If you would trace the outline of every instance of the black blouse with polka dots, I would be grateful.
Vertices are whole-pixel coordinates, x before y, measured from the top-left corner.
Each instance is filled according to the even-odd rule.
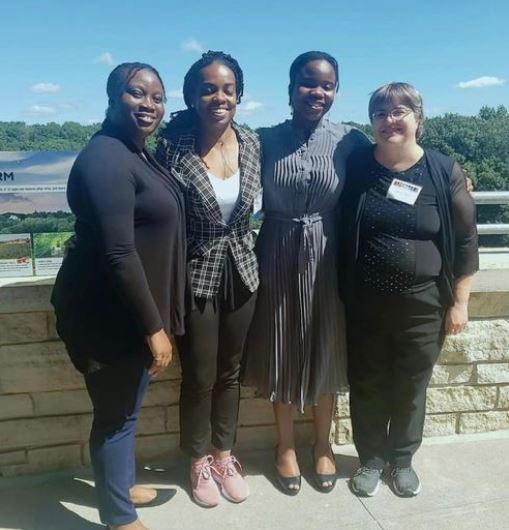
[[[396,293],[403,292],[419,284],[427,282],[439,276],[442,264],[438,241],[440,226],[436,193],[424,157],[413,166],[404,172],[394,172],[382,166],[373,157],[368,170],[376,184],[368,191],[360,225],[361,246],[358,258],[358,272],[357,277],[362,279],[363,287],[382,293]],[[394,177],[423,187],[413,206],[386,196]]]

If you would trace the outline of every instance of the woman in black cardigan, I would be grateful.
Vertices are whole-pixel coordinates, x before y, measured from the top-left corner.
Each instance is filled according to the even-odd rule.
[[[390,463],[392,488],[399,496],[414,496],[420,491],[420,482],[412,466],[412,458],[421,443],[425,416],[426,390],[445,335],[460,332],[468,321],[467,308],[472,278],[478,266],[475,206],[467,189],[462,171],[452,159],[437,152],[423,149],[419,144],[423,121],[422,99],[415,88],[405,83],[391,83],[376,90],[370,99],[369,113],[376,144],[360,150],[349,159],[347,182],[342,198],[345,244],[343,255],[347,261],[342,281],[347,304],[350,405],[354,441],[362,464],[351,481],[352,490],[359,495],[376,495],[384,466]]]
[[[152,157],[144,147],[146,137],[155,131],[164,114],[165,90],[159,75],[153,67],[140,63],[123,63],[112,71],[107,82],[108,106],[106,119],[101,128],[79,155],[71,171],[67,192],[69,204],[76,217],[75,237],[57,277],[52,298],[57,318],[57,329],[77,369],[82,372],[94,409],[90,446],[101,520],[114,530],[140,530],[146,527],[138,520],[134,505],[160,502],[169,497],[152,490],[135,486],[134,439],[138,411],[150,378],[158,375],[171,362],[172,350],[169,335],[183,333],[185,269],[184,203],[178,184]]]

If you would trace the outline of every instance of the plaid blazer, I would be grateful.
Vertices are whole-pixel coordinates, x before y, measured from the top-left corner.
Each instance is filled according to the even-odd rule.
[[[239,145],[240,191],[238,200],[228,223],[223,220],[220,208],[205,168],[195,150],[196,131],[192,130],[175,138],[163,133],[159,139],[156,154],[157,160],[172,173],[183,186],[186,204],[188,264],[190,273],[192,293],[196,297],[211,298],[219,292],[227,253],[229,249],[241,278],[248,289],[253,293],[259,284],[257,260],[253,250],[254,246],[253,234],[250,229],[250,217],[252,213],[254,200],[260,189],[260,146],[258,135],[233,123]]]

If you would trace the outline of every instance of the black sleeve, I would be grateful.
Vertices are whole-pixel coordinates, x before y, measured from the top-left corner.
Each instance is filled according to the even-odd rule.
[[[358,149],[362,148],[366,149],[372,145],[371,141],[363,132],[358,129],[353,128],[350,133],[351,137],[352,147],[352,151]]]
[[[80,166],[76,180],[77,188],[75,192],[81,193],[85,199],[83,211],[79,215],[84,218],[95,234],[101,252],[115,287],[122,297],[128,309],[141,325],[146,336],[154,333],[163,327],[161,316],[152,296],[143,267],[135,246],[134,219],[136,192],[136,182],[133,172],[122,159],[122,153],[108,152],[108,156],[95,156]]]
[[[455,256],[453,270],[455,278],[475,273],[479,268],[478,241],[476,222],[476,208],[472,197],[466,188],[466,184],[465,177],[459,165],[455,163],[451,177],[451,194],[455,233]]]

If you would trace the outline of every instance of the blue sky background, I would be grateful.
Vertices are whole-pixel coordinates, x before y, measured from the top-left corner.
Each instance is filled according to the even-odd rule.
[[[255,126],[274,124],[290,116],[287,101],[288,68],[295,55],[311,49],[324,50],[334,55],[340,63],[340,93],[330,113],[331,120],[367,122],[366,110],[370,92],[383,83],[394,80],[411,82],[423,93],[427,115],[446,113],[476,114],[482,105],[509,107],[509,2],[505,0],[431,0],[416,2],[397,0],[314,1],[310,0],[207,1],[195,0],[90,0],[86,1],[62,0],[1,0],[1,47],[0,120],[33,123],[76,121],[86,124],[101,121],[106,104],[105,84],[108,73],[119,62],[137,60],[151,63],[161,72],[168,92],[167,114],[184,106],[179,95],[184,73],[200,54],[200,50],[223,50],[235,56],[244,70],[246,96],[237,120]]]

